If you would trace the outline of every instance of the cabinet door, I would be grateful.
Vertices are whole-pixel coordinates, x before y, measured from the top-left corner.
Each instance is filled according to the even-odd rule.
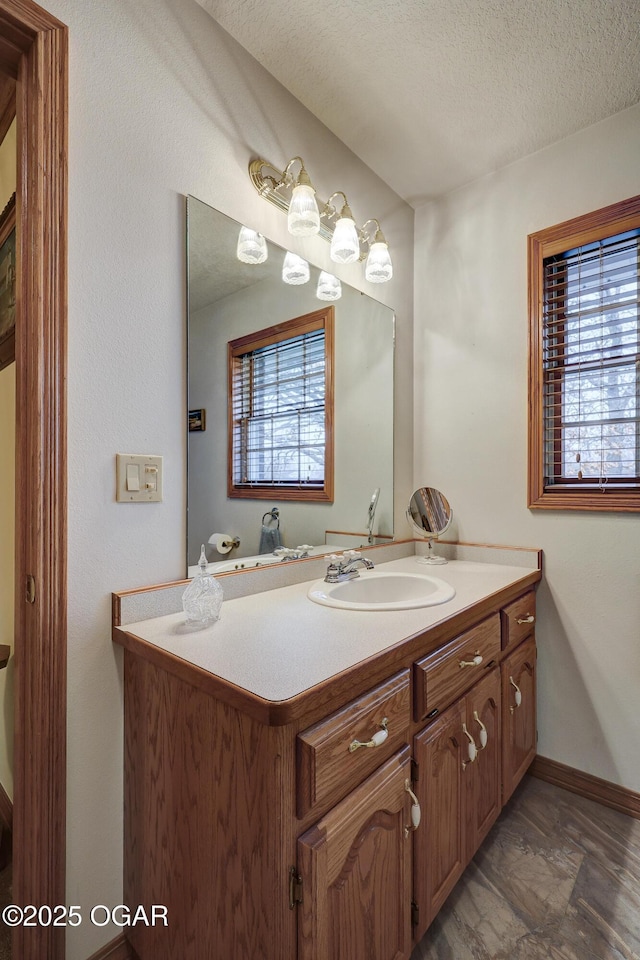
[[[502,678],[503,753],[502,767],[503,791],[502,802],[506,803],[534,758],[536,751],[536,685],[535,678],[536,650],[534,637],[529,637],[501,664]]]
[[[422,822],[414,837],[414,888],[419,917],[413,934],[417,940],[422,936],[458,880],[465,866],[464,793],[467,775],[472,764],[468,763],[463,727],[465,720],[463,701],[454,705],[414,738],[414,757],[418,765],[418,780],[415,787],[422,809]]]
[[[298,869],[302,879],[303,890],[298,929],[298,960],[405,960],[411,953],[411,865],[410,798],[405,786],[412,776],[409,748],[405,747],[350,794],[298,840]]]
[[[466,769],[466,802],[467,812],[465,829],[467,846],[467,861],[472,858],[501,810],[500,774],[501,754],[500,672],[496,667],[468,693],[466,700],[466,718],[467,730],[473,738],[478,750],[475,762]]]

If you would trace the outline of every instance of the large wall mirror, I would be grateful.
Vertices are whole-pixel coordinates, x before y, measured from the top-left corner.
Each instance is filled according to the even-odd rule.
[[[260,263],[243,263],[236,257],[240,224],[193,197],[187,197],[188,359],[188,487],[187,558],[190,575],[204,542],[211,569],[220,571],[282,561],[283,551],[305,547],[304,553],[313,555],[364,542],[383,542],[393,537],[393,425],[394,311],[342,282],[340,298],[328,302],[317,298],[320,270],[309,264],[309,279],[295,284],[283,282],[283,263],[287,251],[266,240],[267,259]],[[262,394],[251,395],[239,412],[232,381],[241,363],[247,368],[239,395],[263,383]],[[260,473],[266,445],[272,462],[277,441],[285,451],[280,458],[288,465]],[[330,314],[331,324],[319,348],[316,316]],[[279,421],[275,407],[283,398],[294,415]],[[321,481],[330,492],[320,497],[312,492]],[[249,437],[245,447],[234,448],[234,437]],[[316,476],[325,470],[332,483]],[[303,331],[313,328],[306,341]]]

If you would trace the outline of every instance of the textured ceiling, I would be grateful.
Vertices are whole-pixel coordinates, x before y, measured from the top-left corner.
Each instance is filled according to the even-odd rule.
[[[402,197],[415,206],[558,140],[640,101],[640,0],[197,0],[216,21]],[[290,158],[266,158],[282,164]]]

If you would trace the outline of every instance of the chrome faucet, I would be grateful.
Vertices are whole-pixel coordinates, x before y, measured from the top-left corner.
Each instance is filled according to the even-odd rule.
[[[312,545],[308,544],[303,544],[293,548],[278,547],[273,552],[275,556],[280,557],[281,562],[300,559],[308,558],[310,555],[309,551],[313,549]]]
[[[372,570],[375,564],[370,560],[364,558],[357,551],[344,551],[344,555],[331,555],[324,580],[328,583],[336,583],[352,579],[359,576],[359,572],[356,568],[357,563],[363,564],[366,570]]]

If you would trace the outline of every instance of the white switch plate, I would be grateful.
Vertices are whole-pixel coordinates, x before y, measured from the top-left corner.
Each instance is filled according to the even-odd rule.
[[[162,502],[162,457],[149,455],[116,454],[116,500],[120,502]]]

